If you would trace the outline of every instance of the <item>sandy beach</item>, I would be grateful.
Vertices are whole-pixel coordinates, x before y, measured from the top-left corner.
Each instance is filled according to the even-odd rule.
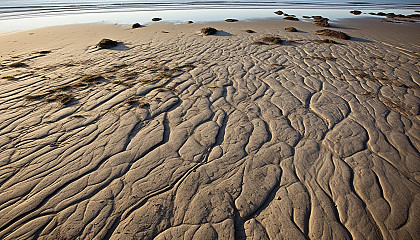
[[[318,30],[327,29],[308,22],[279,20],[173,24],[160,22],[134,29],[126,25],[88,24],[51,27],[0,35],[0,239],[385,239],[417,239],[420,233],[420,23],[387,23],[375,18],[362,18],[332,23],[329,29],[346,33],[352,38],[346,40],[315,34]],[[101,50],[97,45],[104,38],[120,42],[116,47]],[[199,31],[207,26],[218,30],[215,35],[203,36]],[[279,37],[283,42],[277,45],[263,37]],[[297,32],[287,32],[286,27],[296,27]]]

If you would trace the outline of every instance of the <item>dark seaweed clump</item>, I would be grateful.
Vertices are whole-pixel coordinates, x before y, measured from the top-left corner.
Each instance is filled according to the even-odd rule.
[[[287,16],[283,18],[286,20],[295,21],[299,21],[299,19],[293,16]]]
[[[261,41],[262,42],[276,44],[282,44],[282,40],[278,37],[270,36],[269,36],[262,38]]]
[[[311,17],[315,20],[313,20],[313,24],[317,25],[318,26],[324,27],[328,27],[330,26],[328,22],[330,20],[327,18],[325,18],[321,16],[313,16]]]
[[[103,49],[107,49],[115,47],[119,44],[119,42],[109,39],[102,39],[97,45],[98,48]]]
[[[202,34],[206,36],[209,35],[213,35],[217,33],[217,30],[215,28],[209,27],[205,27],[207,28],[202,28],[201,31]]]
[[[329,29],[322,29],[324,30],[320,30],[316,31],[316,34],[322,35],[329,36],[341,39],[347,40],[351,38],[350,36],[343,32],[331,30]]]

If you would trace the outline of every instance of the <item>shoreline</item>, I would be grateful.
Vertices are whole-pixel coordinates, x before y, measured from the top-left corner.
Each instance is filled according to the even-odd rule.
[[[258,239],[406,239],[419,237],[420,229],[416,216],[420,216],[420,56],[418,23],[396,24],[369,18],[332,22],[330,29],[350,34],[350,40],[315,34],[326,28],[302,21],[277,20],[172,24],[161,22],[134,29],[129,25],[101,24],[82,24],[40,28],[0,36],[0,165],[0,239],[20,239]],[[101,49],[96,45],[105,38],[120,42],[110,49]],[[199,33],[205,26],[217,29],[216,34],[205,36]],[[295,26],[295,33],[285,30]]]
[[[283,15],[278,17],[274,17],[259,19],[238,20],[238,22],[228,23],[222,20],[189,23],[185,22],[177,22],[165,21],[153,22],[143,25],[138,29],[132,29],[130,24],[118,24],[99,22],[75,24],[68,24],[53,26],[47,26],[33,29],[29,29],[12,32],[8,32],[0,33],[0,37],[17,34],[32,34],[39,31],[44,32],[56,31],[56,30],[69,28],[71,29],[80,27],[89,29],[97,26],[101,28],[114,27],[120,28],[130,32],[141,31],[150,28],[156,29],[165,28],[175,28],[178,26],[182,28],[198,28],[206,26],[226,26],[228,27],[237,25],[241,26],[246,25],[263,25],[268,24],[271,26],[275,24],[297,26],[313,26],[312,29],[322,29],[312,24],[312,19],[307,19],[301,18],[300,21],[290,21],[282,19]],[[420,47],[417,43],[420,38],[420,33],[416,31],[418,27],[419,22],[384,22],[384,18],[367,15],[362,15],[349,18],[342,18],[338,20],[330,20],[330,29],[347,32],[352,35],[362,36],[374,39],[379,42],[381,36],[386,37],[393,36],[396,43],[399,39],[394,36],[402,35],[411,35],[411,38],[405,39],[400,43],[410,43],[414,52],[416,47]],[[359,38],[353,36],[354,41]],[[382,33],[383,35],[378,34],[375,38],[375,34]]]
[[[0,33],[7,32],[34,29],[43,27],[73,24],[95,23],[122,24],[132,24],[136,22],[143,24],[148,24],[152,23],[151,19],[155,17],[162,17],[164,22],[175,23],[184,23],[191,20],[200,23],[216,21],[222,21],[227,18],[235,18],[241,21],[284,18],[273,13],[279,9],[277,8],[253,9],[221,9],[187,9],[165,10],[135,11],[137,10],[126,11],[106,12],[96,12],[92,13],[88,12],[77,14],[76,12],[68,14],[39,16],[27,17],[23,16],[11,19],[1,19],[2,26],[0,28]],[[378,12],[382,11],[408,15],[417,13],[413,10],[396,9],[378,10],[362,10],[363,14],[358,16],[350,14],[350,9],[291,9],[283,8],[283,11],[295,15],[303,21],[302,16],[306,16],[321,15],[328,18],[333,21],[350,18],[355,19],[367,16],[371,12]],[[373,16],[381,19],[386,17]]]

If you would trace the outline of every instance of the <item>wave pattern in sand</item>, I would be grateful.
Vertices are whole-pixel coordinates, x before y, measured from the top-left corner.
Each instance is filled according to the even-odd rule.
[[[419,59],[400,54],[391,47],[376,42],[344,41],[342,45],[299,41],[282,45],[253,45],[258,36],[232,29],[217,36],[201,37],[193,31],[181,34],[157,33],[153,41],[132,42],[113,50],[96,50],[92,45],[73,57],[65,48],[22,56],[25,65],[3,66],[0,95],[0,239],[239,239],[245,237],[249,239],[413,239],[420,234],[418,219],[420,214],[419,167],[420,130],[419,123]],[[300,33],[301,39],[314,39],[316,35]],[[70,102],[59,103],[65,94]],[[166,34],[174,34],[169,38],[158,38]],[[41,64],[48,57],[48,64]]]

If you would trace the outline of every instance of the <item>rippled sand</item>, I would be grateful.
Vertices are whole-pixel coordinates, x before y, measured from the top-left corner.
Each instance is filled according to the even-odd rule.
[[[0,94],[0,239],[354,239],[416,239],[420,233],[420,153],[420,63],[418,23],[394,24],[365,19],[369,24],[339,23],[332,29],[347,32],[352,40],[335,40],[338,44],[325,44],[313,40],[326,39],[313,33],[321,28],[310,23],[277,21],[176,25],[154,24],[140,29],[111,25],[85,25],[48,28],[0,36],[1,69]],[[282,45],[254,45],[265,35],[276,35],[285,40]],[[95,46],[103,37],[124,42],[115,48],[99,50]],[[198,30],[211,25],[220,31],[215,36],[200,36]],[[301,31],[291,33],[283,29],[292,25]],[[250,28],[257,33],[245,33]]]

